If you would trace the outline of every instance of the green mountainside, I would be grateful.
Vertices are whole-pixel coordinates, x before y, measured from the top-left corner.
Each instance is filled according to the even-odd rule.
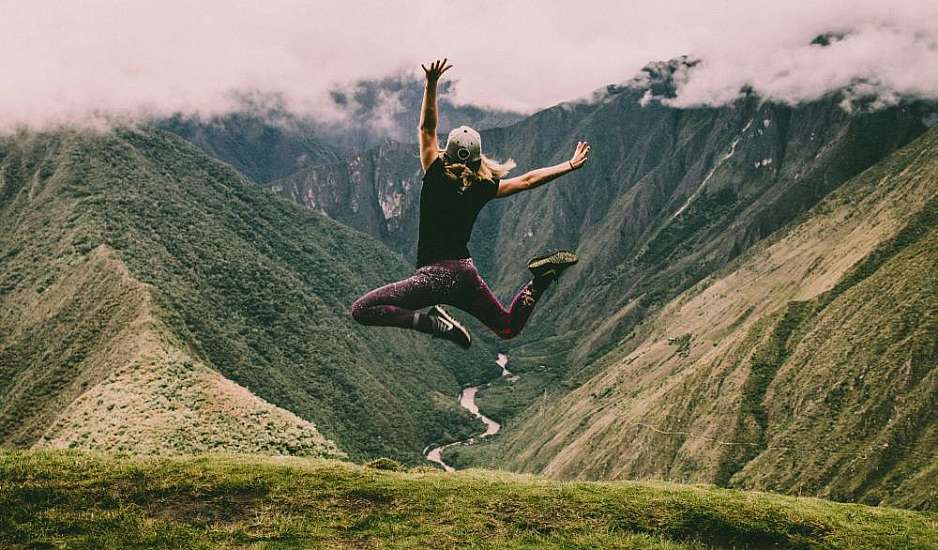
[[[577,248],[581,261],[544,297],[521,338],[498,343],[472,319],[465,319],[476,334],[510,356],[517,384],[498,383],[479,392],[481,410],[504,426],[501,434],[483,446],[447,450],[447,461],[463,467],[480,465],[575,478],[645,478],[686,479],[926,508],[937,506],[928,481],[934,477],[934,423],[930,398],[935,343],[926,306],[935,302],[928,272],[897,257],[881,273],[904,273],[910,287],[900,290],[881,274],[848,291],[831,306],[815,303],[857,262],[894,237],[925,204],[926,176],[935,153],[922,137],[934,105],[913,102],[875,111],[844,111],[839,93],[799,106],[772,104],[751,96],[723,108],[675,109],[644,100],[647,94],[667,95],[672,65],[654,64],[646,68],[647,82],[612,88],[590,101],[562,103],[510,126],[482,132],[487,155],[519,161],[515,173],[566,159],[577,140],[587,139],[594,147],[588,167],[543,188],[489,204],[477,225],[469,248],[501,297],[508,297],[526,277],[524,262],[529,256],[558,247]],[[277,192],[381,239],[405,258],[414,257],[420,175],[415,146],[388,142],[349,161],[310,168],[272,183]],[[836,210],[856,221],[866,217],[865,208],[890,211],[895,219],[874,229],[856,228],[860,244],[851,250],[835,237],[784,245],[811,257],[800,272],[776,262],[779,275],[795,273],[782,288],[767,287],[730,308],[736,290],[722,291],[695,319],[720,325],[731,340],[698,327],[678,332],[688,314],[668,309],[714,280],[780,237],[834,207],[823,201],[849,182],[851,200]],[[840,394],[798,421],[773,424],[810,396],[823,393],[827,384]],[[871,173],[919,187],[919,196],[898,190],[887,196],[855,190],[875,188]],[[909,303],[906,313],[926,327],[910,333],[898,328],[912,321],[893,318],[874,298]],[[842,382],[840,376],[869,380],[911,376],[910,388],[865,389],[867,384]],[[635,358],[655,341],[670,362],[656,370]],[[844,338],[853,343],[861,367],[837,365],[829,354],[842,352]],[[813,464],[783,455],[819,439],[827,445],[811,452]],[[828,348],[791,338],[832,330]],[[646,384],[627,385],[639,367],[655,371]],[[691,439],[685,442],[671,432],[689,432],[734,445]],[[829,376],[810,377],[815,361],[833,370]],[[926,153],[892,155],[914,141]],[[700,359],[693,355],[708,345],[716,355]],[[890,438],[917,438],[915,444],[897,443]],[[800,389],[787,395],[780,389],[793,384]],[[667,426],[658,436],[647,427]],[[653,322],[664,327],[648,337]],[[748,376],[753,353],[759,361]],[[822,261],[833,267],[818,272]]]
[[[589,140],[594,154],[585,168],[541,189],[492,202],[478,222],[469,248],[499,295],[507,298],[526,278],[525,259],[553,248],[576,248],[581,259],[542,300],[522,337],[499,343],[469,318],[470,328],[511,358],[511,371],[522,376],[513,384],[497,382],[479,393],[480,408],[505,428],[486,445],[447,450],[449,463],[501,467],[565,478],[665,478],[823,495],[838,499],[934,508],[934,402],[934,296],[929,237],[876,267],[877,277],[846,279],[848,271],[915,221],[927,227],[934,177],[934,132],[926,124],[936,105],[911,101],[880,110],[843,109],[841,93],[797,106],[774,104],[749,96],[722,108],[673,109],[649,98],[667,97],[679,60],[646,66],[643,78],[582,101],[562,103],[510,126],[483,131],[484,148],[491,157],[516,159],[516,173],[566,160],[578,140]],[[272,183],[276,192],[377,237],[406,258],[413,257],[420,174],[415,145],[387,144],[344,162],[310,168]],[[785,284],[738,295],[736,278],[727,280],[699,312],[674,309],[745,264],[753,285],[772,282],[756,258],[768,245],[787,250],[770,264]],[[815,240],[777,242],[791,232],[816,232]],[[809,259],[796,270],[781,260],[796,256]],[[855,281],[834,298],[829,292],[842,281]],[[869,217],[882,222],[877,227],[851,225]],[[874,380],[910,380],[871,389]],[[901,289],[891,281],[901,274],[909,283]],[[885,304],[905,304],[908,309],[892,311]],[[829,390],[838,394],[815,404]],[[902,183],[893,189],[879,180]]]
[[[422,178],[415,145],[387,140],[379,146],[354,156],[349,160],[306,169],[271,183],[270,187],[279,194],[347,225],[379,238],[386,245],[412,262],[416,256],[419,214],[418,200]]]
[[[463,448],[453,460],[464,463],[509,464],[509,468],[577,479],[646,478],[715,483],[726,486],[822,496],[826,498],[938,510],[938,270],[938,127],[841,186],[792,225],[764,240],[724,269],[696,284],[640,323],[589,368],[593,376],[571,391],[554,391],[525,410],[490,447]],[[631,303],[609,317],[612,323],[630,314]],[[520,371],[523,379],[537,380],[537,373]],[[512,390],[503,386],[492,390],[494,397]],[[523,384],[512,398],[523,398]],[[486,411],[485,391],[479,405]]]
[[[223,455],[145,460],[56,452],[0,453],[0,543],[3,547],[122,547],[205,548],[253,546],[279,548],[620,548],[625,549],[802,548],[938,548],[938,515],[836,503],[821,500],[663,483],[561,483],[534,477],[478,471],[456,473],[379,471],[334,461]]]
[[[845,113],[835,96],[794,108],[750,99],[719,109],[670,109],[654,103],[642,107],[638,98],[643,91],[630,89],[592,106],[562,105],[495,134],[489,141],[508,152],[521,143],[526,166],[563,161],[578,138],[593,143],[594,157],[586,167],[545,190],[507,199],[498,224],[493,266],[511,266],[531,251],[562,247],[576,248],[582,260],[533,316],[530,341],[562,337],[576,353],[564,359],[576,384],[590,374],[577,372],[634,329],[636,323],[684,290],[720,268],[766,236],[789,223],[843,183],[924,132],[923,107],[911,105],[870,113]],[[502,289],[517,284],[518,270],[497,270],[496,284]],[[514,359],[539,361],[538,344],[514,350]],[[631,304],[630,312],[613,324],[606,319]]]
[[[411,274],[421,173],[415,147],[390,140],[343,160],[310,129],[268,128],[269,120],[238,114],[207,135],[201,122],[180,133],[198,145],[156,128],[125,128],[97,134],[70,131],[0,137],[0,447],[21,449],[50,447],[163,455],[220,451],[365,459],[392,456],[408,465],[420,464],[426,446],[466,438],[480,429],[455,399],[461,387],[493,380],[478,395],[480,409],[504,426],[501,433],[476,445],[447,449],[446,462],[536,473],[563,480],[627,479],[682,481],[938,511],[936,204],[938,128],[927,127],[934,106],[912,101],[876,111],[843,110],[839,93],[797,107],[747,97],[723,108],[672,109],[648,97],[668,97],[675,62],[648,65],[643,78],[482,133],[486,154],[515,159],[515,174],[567,159],[579,139],[594,146],[586,168],[533,192],[493,202],[482,214],[469,245],[487,279],[505,298],[526,279],[525,260],[552,248],[576,248],[581,260],[543,298],[522,337],[504,343],[462,314],[477,338],[469,354],[419,334],[356,326],[347,312],[351,302],[364,291]],[[704,518],[674,520],[685,529],[625,528],[636,544],[737,546],[743,534],[711,540],[690,539],[684,521],[713,521],[713,509],[697,510]],[[296,530],[331,545],[348,543],[328,525],[284,522],[274,529]],[[829,544],[826,533],[786,532],[765,546]],[[498,375],[492,360],[496,349],[511,356],[510,370],[521,378],[491,380]],[[515,522],[504,545],[567,544],[567,538],[517,539]],[[393,535],[394,527],[370,523],[351,539]],[[607,542],[606,533],[575,533],[583,547]],[[205,525],[178,526],[183,535],[206,535]],[[143,524],[152,520],[133,511],[126,520]],[[58,461],[55,455],[8,454]],[[663,519],[635,520],[659,527]]]
[[[97,135],[68,131],[51,134],[22,133],[0,139],[0,444],[6,447],[57,446],[136,452],[246,451],[279,454],[346,454],[355,460],[388,455],[415,464],[427,444],[464,437],[475,429],[475,420],[454,402],[462,384],[491,377],[498,370],[484,344],[467,353],[432,344],[426,337],[392,329],[364,329],[354,324],[347,308],[364,291],[410,273],[410,268],[373,239],[274,196],[175,136],[153,129],[121,129]]]
[[[338,161],[343,155],[340,149],[318,135],[317,129],[309,122],[290,115],[278,109],[270,109],[259,111],[255,109],[206,119],[178,115],[156,122],[159,128],[176,134],[199,147],[209,155],[230,165],[253,181],[263,183],[289,175],[306,167]]]

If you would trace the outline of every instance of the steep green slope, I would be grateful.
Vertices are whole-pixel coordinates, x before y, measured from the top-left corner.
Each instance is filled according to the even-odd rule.
[[[355,155],[349,160],[307,169],[271,183],[270,187],[279,194],[307,207],[378,238],[389,247],[411,261],[415,258],[418,232],[418,197],[422,177],[416,146],[387,140],[377,147]]]
[[[269,109],[261,112],[251,110],[211,118],[206,120],[178,115],[156,123],[162,129],[174,133],[198,146],[209,155],[229,164],[253,181],[263,183],[289,175],[306,167],[338,161],[342,155],[341,151],[319,135],[314,126],[279,109]]]
[[[815,492],[829,498],[938,510],[938,360],[938,199],[933,194],[930,201],[897,237],[878,249],[834,288],[781,319],[791,326],[772,329],[791,331],[784,343],[778,342],[775,354],[753,359],[750,378],[765,377],[757,383],[765,387],[762,404],[744,406],[741,424],[759,423],[756,415],[762,414],[764,448],[753,454],[748,464],[734,456],[724,458],[728,473],[742,466],[727,482],[738,487],[767,487],[788,492]],[[785,441],[822,441],[826,444],[796,451],[782,448]],[[762,364],[776,372],[756,374]],[[735,437],[748,436],[750,431],[744,426]]]
[[[462,450],[463,459],[494,463],[507,459],[511,467],[566,478],[648,478],[700,481],[866,502],[937,510],[938,419],[935,415],[938,386],[938,217],[938,129],[934,129],[841,187],[791,226],[751,250],[724,270],[687,290],[623,338],[612,351],[590,366],[594,376],[570,393],[556,392],[527,410],[519,422],[510,425],[493,448]],[[631,314],[627,305],[610,322]]]
[[[550,366],[567,369],[573,385],[590,375],[578,372],[634,329],[637,323],[701,279],[719,269],[771,233],[789,223],[849,179],[924,132],[923,106],[910,105],[873,113],[846,113],[839,108],[837,95],[796,107],[771,104],[752,97],[725,108],[676,110],[653,103],[644,106],[639,102],[645,89],[628,89],[595,105],[559,105],[512,127],[492,132],[489,142],[519,159],[522,167],[565,160],[578,138],[593,143],[594,157],[585,168],[543,191],[508,198],[498,224],[493,265],[498,266],[497,287],[512,287],[519,281],[518,267],[503,271],[500,266],[514,266],[531,251],[560,247],[577,248],[581,260],[532,317],[533,332],[512,351],[516,363],[536,364],[543,361],[539,343],[544,339],[565,338],[562,346],[575,352],[562,359],[554,358]],[[622,312],[629,305],[629,313],[608,324],[608,317]]]
[[[217,450],[264,453],[344,456],[321,435],[313,424],[264,401],[205,366],[174,339],[155,313],[149,289],[131,276],[119,258],[104,244],[82,258],[69,258],[76,266],[62,271],[60,278],[39,289],[23,284],[4,300],[0,326],[9,331],[0,341],[0,372],[4,374],[3,399],[0,405],[0,432],[6,445],[70,447],[149,453],[172,453]]]
[[[0,453],[0,545],[11,546],[125,547],[130,546],[189,548],[255,545],[282,548],[700,548],[938,548],[938,515],[833,503],[822,500],[659,483],[557,483],[536,478],[479,471],[458,474],[381,472],[333,461],[214,456],[143,461],[64,453]]]
[[[170,432],[183,439],[176,451],[218,447],[282,453],[309,449],[296,435],[312,423],[354,459],[388,454],[415,463],[425,445],[471,433],[476,422],[454,402],[461,383],[487,376],[495,369],[483,345],[467,354],[400,330],[359,328],[348,315],[349,304],[365,290],[409,273],[410,269],[373,239],[272,196],[178,138],[156,130],[121,130],[98,135],[68,133],[4,137],[0,150],[0,443],[19,447],[48,442],[94,448],[165,451],[161,441]],[[244,447],[245,433],[225,422],[255,427],[249,433],[275,435],[276,444]],[[218,429],[184,431],[183,427],[206,422],[200,413],[216,419]],[[129,425],[124,432],[110,420],[123,405]],[[189,377],[201,391],[189,391],[178,382]],[[148,440],[135,446],[138,429]]]

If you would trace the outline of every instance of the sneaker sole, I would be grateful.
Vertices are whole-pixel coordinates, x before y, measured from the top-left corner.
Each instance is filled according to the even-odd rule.
[[[545,256],[537,257],[529,261],[528,266],[529,269],[534,269],[549,264],[553,264],[558,266],[565,265],[572,265],[578,262],[576,254],[570,251],[559,251]]]
[[[468,349],[471,345],[471,335],[467,329],[447,312],[441,307],[435,305],[432,309],[437,312],[437,315],[451,324],[467,336],[467,342],[466,346],[459,346]]]

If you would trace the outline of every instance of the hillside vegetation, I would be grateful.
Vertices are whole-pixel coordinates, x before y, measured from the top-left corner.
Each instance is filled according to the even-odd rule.
[[[415,156],[416,146],[412,144],[402,144],[389,140],[375,148],[355,155],[349,161],[333,163],[300,171],[270,184],[274,191],[308,208],[321,212],[338,221],[379,238],[383,243],[412,261],[415,257],[418,231],[418,204],[415,198],[419,195],[422,173],[419,162]]]
[[[344,155],[332,143],[318,135],[315,126],[308,121],[293,116],[281,110],[256,108],[204,120],[197,117],[176,116],[156,122],[159,128],[176,134],[202,149],[206,154],[229,164],[239,172],[255,182],[262,183],[289,175],[306,167],[338,161]]]
[[[653,478],[699,482],[938,510],[938,279],[938,128],[933,130],[842,186],[793,225],[760,244],[719,273],[688,289],[627,335],[606,356],[590,366],[595,374],[575,390],[535,401],[491,449],[463,449],[461,462],[495,463],[507,460],[513,468],[564,478]],[[628,305],[609,322],[629,314]],[[585,338],[579,345],[587,349],[592,342]]]
[[[347,454],[355,460],[386,455],[416,464],[425,445],[469,435],[476,422],[454,402],[462,384],[497,372],[484,345],[466,354],[401,330],[360,328],[349,318],[348,305],[365,290],[409,274],[411,268],[373,239],[271,195],[177,137],[153,129],[123,129],[100,134],[69,132],[15,135],[0,140],[0,444],[13,447],[58,446],[137,452],[247,451],[280,454]]]
[[[717,548],[938,548],[938,515],[700,486],[683,486],[660,483],[559,483],[534,477],[474,471],[451,474],[436,472],[409,473],[378,471],[335,461],[286,458],[211,456],[145,460],[70,453],[0,452],[0,546],[22,546],[206,548],[224,546],[359,548],[651,548],[680,549]]]

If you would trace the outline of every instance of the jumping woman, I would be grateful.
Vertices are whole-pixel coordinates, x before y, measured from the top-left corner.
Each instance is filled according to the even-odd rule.
[[[518,336],[542,293],[568,267],[577,262],[576,255],[570,251],[559,251],[530,260],[527,264],[534,278],[522,287],[506,310],[482,278],[470,256],[467,246],[476,217],[488,201],[532,189],[580,167],[587,161],[590,148],[587,142],[579,142],[571,159],[558,165],[536,169],[518,177],[502,179],[515,164],[512,160],[500,164],[482,154],[480,134],[466,125],[450,131],[445,149],[438,148],[436,91],[439,77],[452,66],[443,59],[425,67],[426,82],[419,127],[420,157],[424,173],[420,201],[416,273],[409,278],[372,290],[355,301],[351,309],[353,318],[362,324],[412,329],[454,342],[464,348],[470,347],[470,333],[439,305],[452,305],[473,315],[503,339]],[[433,306],[426,314],[418,311]]]

